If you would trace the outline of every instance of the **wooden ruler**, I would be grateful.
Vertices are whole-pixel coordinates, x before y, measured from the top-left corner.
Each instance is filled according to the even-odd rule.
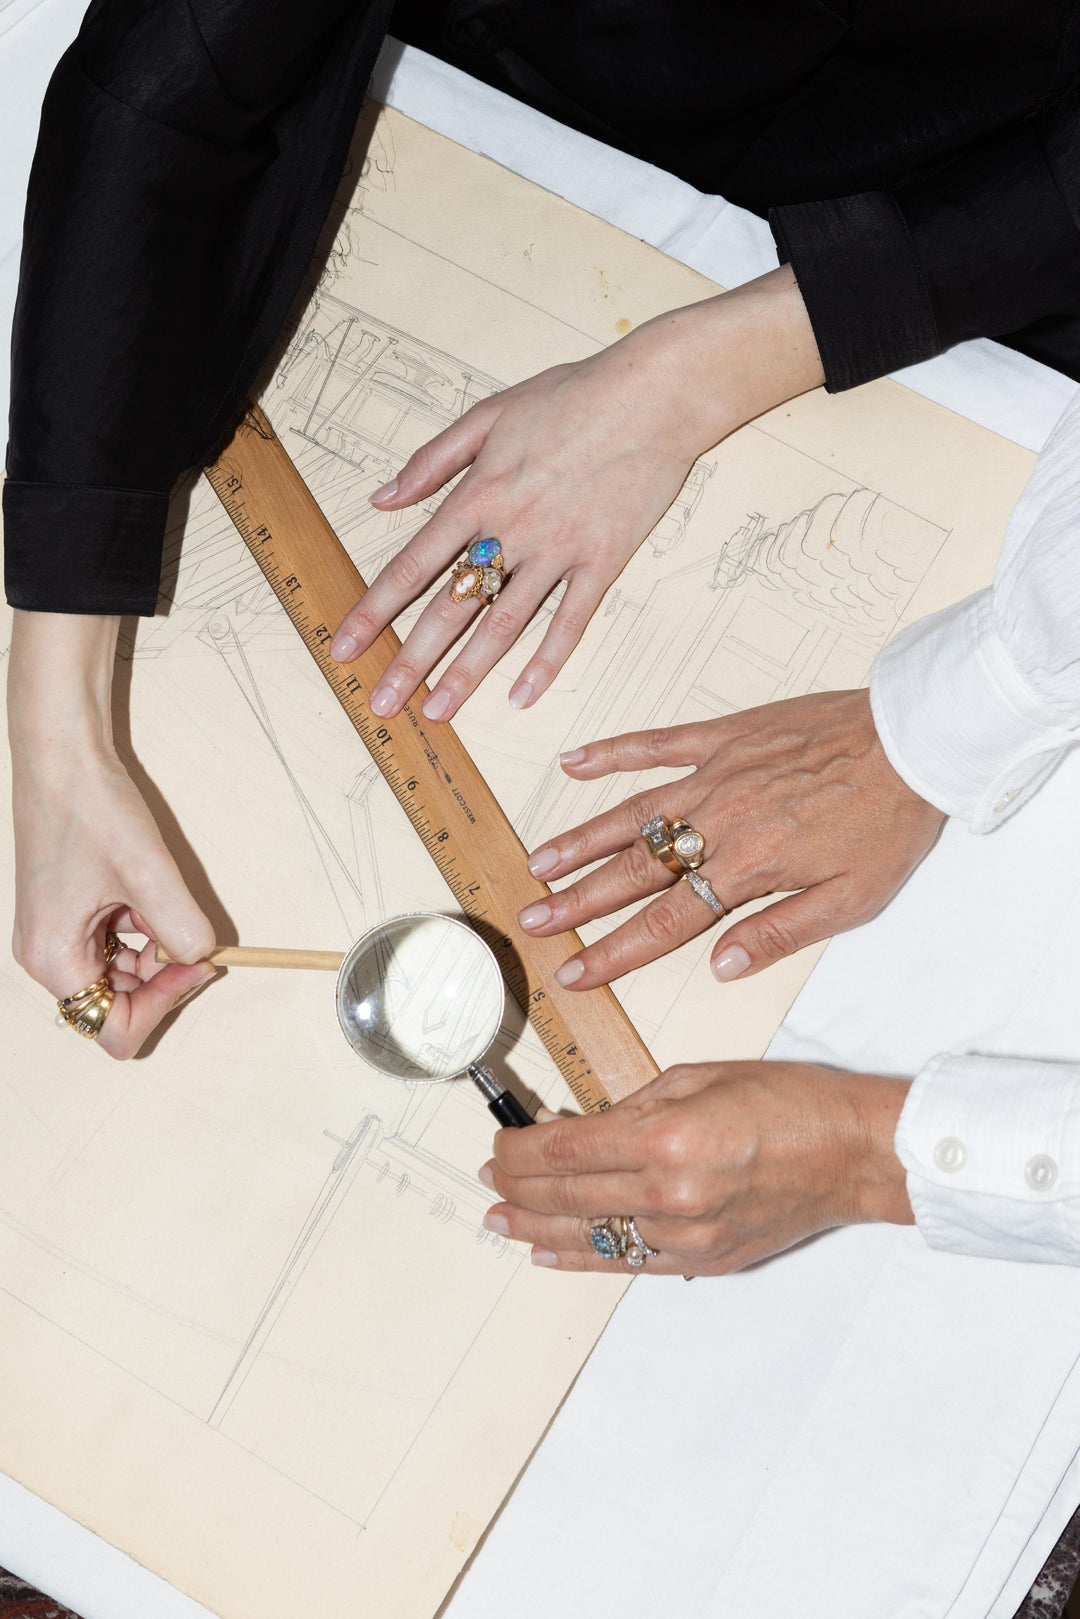
[[[338,665],[328,653],[332,632],[367,588],[262,411],[252,405],[219,460],[207,470],[208,479],[463,911],[496,953],[507,983],[584,1112],[600,1110],[654,1078],[658,1068],[615,996],[607,987],[571,993],[554,984],[554,970],[581,946],[575,933],[537,940],[519,930],[517,912],[550,892],[526,870],[526,850],[452,726],[427,722],[421,712],[426,685],[394,720],[384,721],[370,713],[366,700],[401,644],[390,628],[350,665]]]

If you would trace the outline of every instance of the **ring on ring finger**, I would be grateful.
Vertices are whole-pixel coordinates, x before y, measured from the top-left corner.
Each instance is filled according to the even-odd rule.
[[[499,540],[493,537],[475,540],[464,556],[455,565],[450,579],[449,592],[452,601],[462,603],[477,597],[484,606],[490,604],[499,593],[505,581],[505,562]]]

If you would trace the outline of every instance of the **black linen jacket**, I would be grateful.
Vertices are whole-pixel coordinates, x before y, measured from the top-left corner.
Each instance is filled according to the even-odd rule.
[[[7,599],[27,610],[151,614],[155,608],[168,492],[180,473],[210,457],[271,348],[299,286],[330,204],[374,61],[388,27],[557,117],[770,218],[782,258],[791,260],[814,327],[830,390],[847,388],[977,335],[992,335],[1080,379],[1080,3],[1068,0],[576,0],[258,0],[95,0],[49,87],[29,190],[18,304],[4,507]]]

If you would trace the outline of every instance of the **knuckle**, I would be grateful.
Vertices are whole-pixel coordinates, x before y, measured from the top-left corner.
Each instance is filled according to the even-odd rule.
[[[580,1151],[576,1133],[570,1128],[558,1126],[549,1132],[544,1143],[544,1159],[546,1166],[555,1171],[562,1172],[573,1170],[580,1161]]]
[[[691,1160],[693,1145],[685,1128],[679,1122],[665,1121],[653,1127],[650,1137],[650,1153],[665,1165],[674,1168],[681,1168],[687,1165]]]
[[[682,919],[679,911],[673,903],[665,899],[660,899],[655,901],[641,913],[641,918],[650,941],[663,946],[669,946],[681,940],[682,932]]]
[[[417,558],[412,552],[406,550],[399,553],[388,566],[393,585],[403,590],[413,592],[419,588],[422,582],[423,570]]]
[[[665,1212],[684,1219],[699,1219],[704,1213],[704,1202],[696,1176],[683,1172],[669,1176],[666,1182],[664,1204]]]
[[[624,861],[627,878],[638,888],[650,887],[655,874],[655,859],[642,843],[636,842],[624,852]]]
[[[485,633],[492,640],[500,644],[511,644],[517,637],[521,628],[521,622],[518,615],[508,607],[500,607],[496,604],[489,609],[485,622]]]
[[[769,960],[777,960],[792,954],[800,947],[800,943],[788,924],[780,919],[769,917],[763,912],[756,920],[756,925],[751,936],[756,947],[757,953]]]

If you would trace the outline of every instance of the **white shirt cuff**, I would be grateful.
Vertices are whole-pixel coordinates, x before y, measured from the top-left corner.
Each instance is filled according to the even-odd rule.
[[[1080,728],[1038,696],[1016,667],[992,622],[992,593],[988,589],[905,628],[876,656],[869,687],[875,722],[884,750],[897,773],[921,796],[947,814],[969,821],[973,833],[991,830],[1034,793],[1059,762],[1064,751],[1080,739]]]
[[[907,1172],[907,1188],[918,1228],[931,1247],[986,1258],[1080,1264],[1080,1066],[999,1057],[946,1055],[934,1058],[912,1083],[896,1130],[895,1149]]]

